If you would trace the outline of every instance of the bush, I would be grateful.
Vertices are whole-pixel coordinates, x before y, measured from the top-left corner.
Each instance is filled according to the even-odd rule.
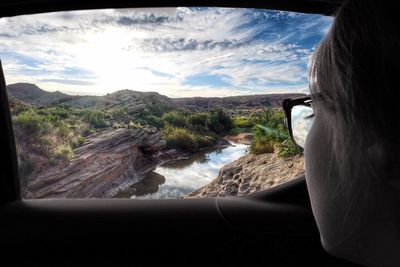
[[[277,144],[278,156],[284,158],[291,157],[299,154],[300,152],[299,148],[289,139],[281,143]]]
[[[209,129],[213,131],[218,134],[228,133],[234,126],[231,118],[224,110],[220,109],[215,109],[210,112],[209,125]]]
[[[276,110],[272,108],[267,108],[262,110],[262,112],[255,113],[251,114],[250,118],[249,119],[254,125],[257,124],[264,125],[272,128],[276,128],[280,127],[280,125],[284,126],[285,115],[283,111],[279,110]]]
[[[161,138],[167,141],[167,146],[170,148],[178,148],[184,150],[190,151],[192,152],[197,150],[198,148],[198,143],[197,143],[195,135],[189,132],[187,129],[183,128],[174,127],[174,126],[167,124],[161,130]]]
[[[106,120],[105,121],[105,116],[104,112],[96,110],[85,109],[81,114],[82,118],[83,121],[89,124],[95,128],[100,128],[108,126],[108,124]]]
[[[14,121],[14,125],[18,127],[20,127],[27,130],[31,134],[35,134],[39,132],[41,128],[41,125],[43,121],[43,118],[33,110],[32,109],[28,109],[19,113],[16,117]]]
[[[194,131],[199,132],[204,132],[208,131],[209,115],[206,113],[195,113],[188,116],[187,120],[190,126]]]
[[[73,130],[63,121],[61,121],[56,124],[56,128],[59,135],[63,138],[67,138],[74,135]]]
[[[182,113],[174,111],[172,112],[166,113],[162,116],[162,120],[166,123],[170,124],[170,125],[182,128],[187,128],[188,126],[188,122],[186,116]]]
[[[254,125],[254,121],[249,117],[239,116],[241,117],[238,116],[234,117],[232,121],[233,121],[234,126],[238,128],[242,128],[251,129]]]
[[[274,143],[269,137],[265,136],[260,136],[262,137],[254,138],[250,146],[250,152],[257,155],[259,154],[268,153],[273,153],[274,151]]]
[[[51,108],[47,111],[51,114],[60,118],[64,119],[69,118],[71,112],[69,107],[57,107],[55,108]]]
[[[164,126],[164,122],[162,118],[154,115],[146,115],[145,117],[144,115],[144,120],[149,124],[159,129],[163,127]]]
[[[275,148],[279,157],[289,157],[294,156],[300,153],[300,151],[298,148],[290,139],[284,124],[284,114],[282,111],[278,111],[271,109],[266,109],[263,113],[252,116],[252,120],[256,122],[256,125],[252,129],[254,136],[254,138],[250,148],[251,153],[257,154],[266,153],[273,153]],[[261,121],[263,124],[259,124]]]

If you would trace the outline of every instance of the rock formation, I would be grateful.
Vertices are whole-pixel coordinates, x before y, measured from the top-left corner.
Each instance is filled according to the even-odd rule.
[[[98,135],[88,139],[83,145],[74,151],[74,156],[71,161],[63,166],[55,166],[36,176],[34,180],[29,183],[24,194],[26,198],[58,198],[63,197],[67,198],[112,197],[120,190],[140,181],[146,173],[155,169],[157,165],[168,159],[167,155],[160,155],[160,151],[166,146],[166,142],[160,139],[159,133],[155,132],[148,132],[142,129],[117,129],[103,132]]]
[[[233,162],[226,165],[220,170],[218,177],[209,184],[187,195],[186,198],[195,197],[232,196],[235,195],[245,195],[257,191],[272,187],[288,181],[291,179],[304,174],[304,157],[300,155],[286,159],[278,158],[276,154],[272,153],[265,153],[267,154],[256,155],[252,154],[246,155]]]

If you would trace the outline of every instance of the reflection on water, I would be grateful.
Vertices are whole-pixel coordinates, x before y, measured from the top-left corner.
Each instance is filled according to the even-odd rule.
[[[134,195],[135,196],[140,196],[151,193],[156,193],[159,189],[159,185],[163,184],[166,180],[165,177],[155,172],[149,172],[144,179],[140,182],[133,185],[129,188],[123,191],[118,193],[115,197],[118,198],[129,198]]]
[[[221,167],[229,163],[246,154],[249,146],[232,142],[232,146],[220,149],[211,149],[192,154],[188,158],[167,163],[158,167],[144,179],[131,187],[127,194],[131,194],[131,198],[177,198],[187,194],[207,184],[216,178]],[[164,180],[159,177],[164,177]]]

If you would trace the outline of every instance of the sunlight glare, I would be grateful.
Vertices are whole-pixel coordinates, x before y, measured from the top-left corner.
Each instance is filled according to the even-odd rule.
[[[154,80],[154,76],[150,71],[145,69],[146,63],[146,54],[135,46],[133,50],[131,44],[135,43],[136,34],[122,28],[108,27],[107,28],[93,32],[87,36],[82,44],[77,47],[76,51],[77,59],[83,68],[90,70],[96,78],[96,87],[99,89],[97,93],[102,94],[124,88],[130,88],[138,90],[145,90],[144,86],[150,83]]]

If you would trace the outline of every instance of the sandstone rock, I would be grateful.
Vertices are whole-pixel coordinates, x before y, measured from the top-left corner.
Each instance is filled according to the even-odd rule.
[[[283,159],[272,153],[265,153],[267,154],[256,155],[252,154],[246,155],[231,163],[224,166],[220,171],[218,177],[209,184],[187,195],[186,198],[197,197],[227,196],[238,195],[245,195],[257,191],[269,188],[286,182],[293,178],[297,177],[304,174],[304,157],[299,155],[289,158]]]
[[[112,197],[120,190],[140,181],[146,173],[155,169],[158,164],[162,163],[157,156],[160,150],[165,148],[166,144],[164,140],[160,140],[159,133],[149,133],[142,129],[122,129],[110,130],[90,138],[80,147],[75,150],[73,159],[67,164],[63,166],[58,166],[47,170],[37,176],[37,178],[29,183],[24,194],[26,198],[42,198],[63,197],[67,198],[108,197]]]

